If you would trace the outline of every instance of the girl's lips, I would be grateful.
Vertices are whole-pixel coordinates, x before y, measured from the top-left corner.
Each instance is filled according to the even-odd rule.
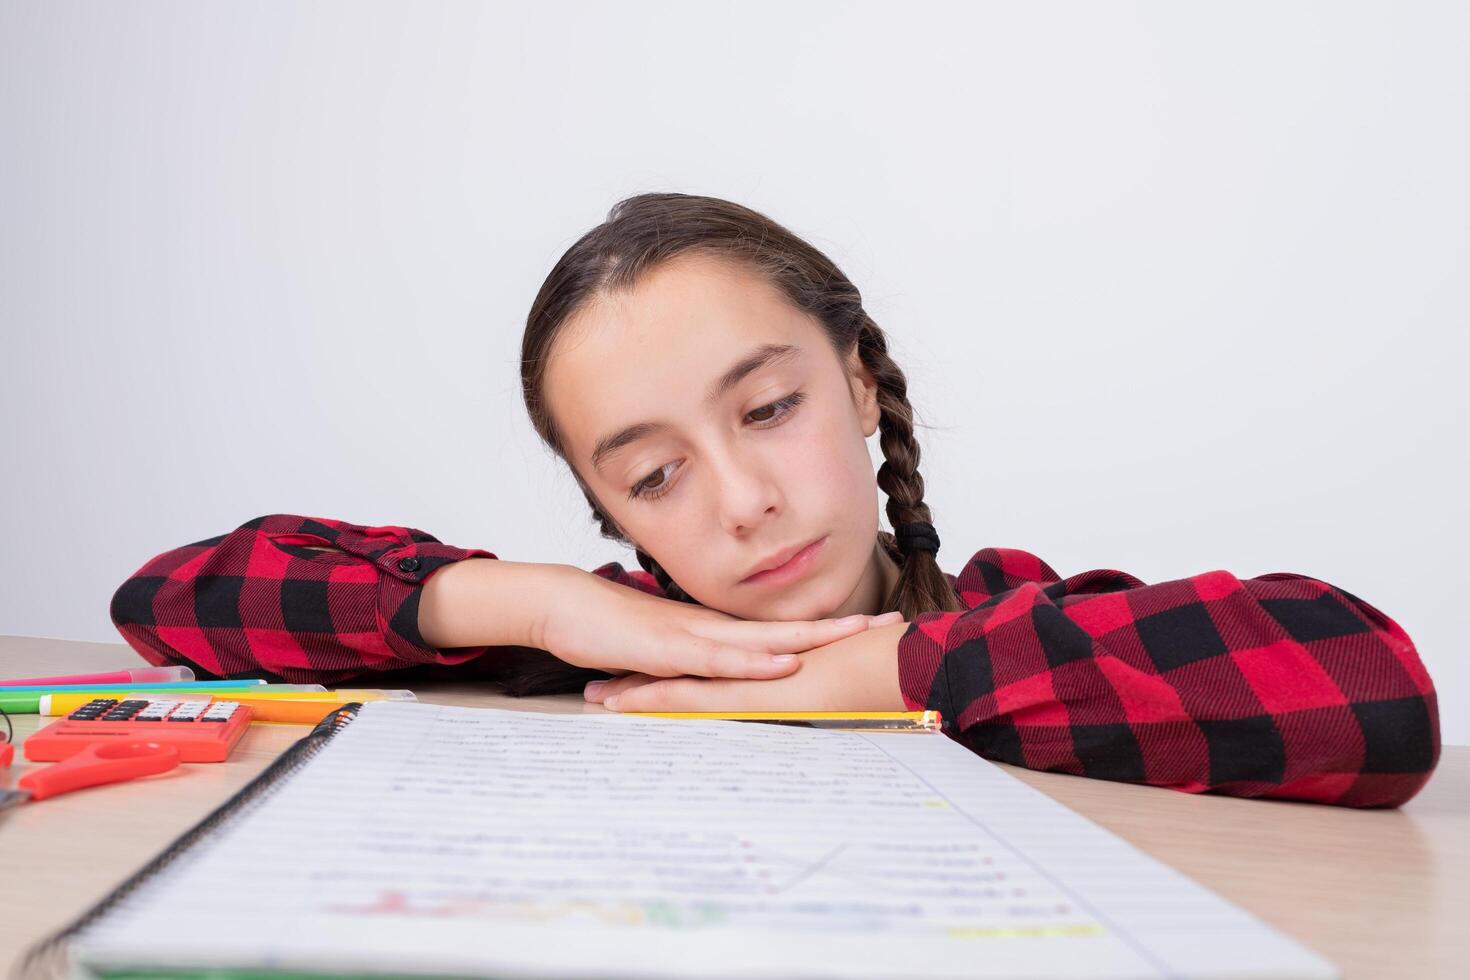
[[[775,585],[786,584],[799,578],[809,570],[825,547],[827,536],[823,536],[815,542],[805,547],[781,566],[758,573],[744,580],[742,584],[753,585]]]

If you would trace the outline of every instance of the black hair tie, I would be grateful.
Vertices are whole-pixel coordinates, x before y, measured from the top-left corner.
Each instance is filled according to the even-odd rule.
[[[940,546],[940,538],[931,522],[905,522],[897,525],[894,531],[899,551],[906,555],[917,550],[926,551],[937,554]]]

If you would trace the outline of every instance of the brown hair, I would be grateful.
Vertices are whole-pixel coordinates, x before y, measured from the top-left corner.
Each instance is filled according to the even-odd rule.
[[[521,366],[523,396],[533,427],[550,448],[569,464],[605,537],[632,546],[567,459],[565,447],[543,396],[546,355],[563,324],[596,295],[632,288],[644,273],[677,255],[699,252],[737,259],[767,277],[793,304],[819,321],[838,356],[846,358],[856,344],[861,361],[877,382],[880,442],[885,461],[877,470],[877,484],[888,497],[886,509],[891,524],[932,521],[918,465],[920,456],[905,376],[887,352],[887,338],[863,308],[859,291],[830,259],[785,228],[754,210],[717,198],[676,193],[644,193],[617,202],[602,223],[575,241],[551,270],[531,306],[523,338]],[[878,540],[900,567],[900,575],[879,612],[900,610],[908,621],[925,611],[951,611],[965,608],[930,551],[899,552],[893,533],[879,530]],[[609,676],[603,672],[569,665],[547,654],[541,658],[520,658],[504,677],[507,693],[518,695],[580,690],[586,680]],[[649,555],[635,548],[637,559],[672,600],[694,602]]]

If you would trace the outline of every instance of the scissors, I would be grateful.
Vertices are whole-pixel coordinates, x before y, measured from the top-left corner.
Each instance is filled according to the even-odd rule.
[[[142,739],[116,743],[94,743],[63,760],[28,773],[20,778],[13,789],[0,789],[0,811],[32,800],[41,800],[75,790],[168,771],[181,764],[181,756],[176,747]],[[0,744],[0,768],[8,767],[14,755],[14,745],[7,741]]]

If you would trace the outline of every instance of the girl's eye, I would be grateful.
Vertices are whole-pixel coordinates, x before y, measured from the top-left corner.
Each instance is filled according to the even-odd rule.
[[[768,411],[772,413],[761,418],[754,419],[757,428],[771,428],[784,422],[804,399],[805,393],[798,390],[790,395],[750,412],[747,417],[755,416]],[[655,500],[669,492],[669,486],[664,471],[676,464],[672,463],[658,469],[633,486],[628,496],[629,500],[640,499],[650,501]]]

